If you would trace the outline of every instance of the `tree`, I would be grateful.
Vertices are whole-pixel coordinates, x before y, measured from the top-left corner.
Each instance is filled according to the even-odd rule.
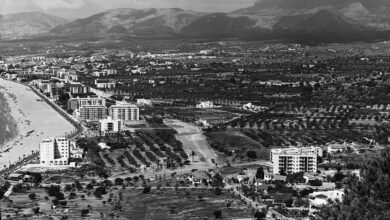
[[[196,154],[193,150],[191,153],[192,158],[192,162],[194,162],[194,157]]]
[[[257,155],[255,151],[247,151],[247,157],[250,159],[257,159]]]
[[[89,209],[84,209],[82,210],[81,211],[81,215],[82,217],[86,217],[89,213]]]
[[[266,217],[266,212],[261,211],[257,210],[254,215],[254,218],[257,220],[265,219]]]
[[[68,192],[72,190],[73,189],[72,185],[68,184],[67,184],[64,189],[66,190],[64,191],[68,191]]]
[[[72,192],[69,194],[69,199],[75,199],[77,195],[76,193]]]
[[[103,186],[96,188],[94,194],[97,198],[101,198],[103,194],[104,194],[108,193],[106,192],[106,188]]]
[[[92,190],[93,189],[93,185],[91,184],[87,184],[86,188],[89,190]]]
[[[214,213],[215,218],[220,219],[218,218],[222,218],[222,210],[215,210]]]
[[[69,94],[67,93],[60,95],[58,99],[58,102],[62,105],[66,105],[68,102],[70,98]]]
[[[113,185],[112,181],[110,180],[104,180],[103,183],[104,186],[109,188],[110,187],[114,186]]]
[[[64,207],[67,205],[67,201],[63,200],[64,201],[60,201],[60,205]]]
[[[37,207],[33,208],[34,215],[35,214],[39,214],[40,210],[40,207]],[[0,212],[0,214],[1,214],[1,213]]]
[[[264,179],[264,171],[263,167],[259,167],[257,170],[256,174],[256,178],[259,179]]]
[[[60,186],[56,185],[50,185],[46,190],[49,196],[53,196],[57,197],[57,193],[58,195],[61,191],[61,190]]]
[[[151,190],[151,186],[146,186],[144,187],[142,192],[145,194],[149,193]]]
[[[366,159],[362,162],[363,166],[362,178],[360,179],[353,175],[348,175],[344,182],[346,188],[343,201],[337,201],[321,209],[320,216],[323,219],[344,219],[348,220],[373,219],[387,219],[390,215],[390,207],[389,209],[390,199],[390,150],[386,149],[381,152],[379,156],[374,157],[370,159]]]
[[[337,172],[334,176],[333,178],[333,182],[339,182],[343,180],[346,176],[342,173],[341,172]]]
[[[322,186],[322,181],[317,179],[313,180],[309,180],[309,184],[312,186]]]
[[[115,185],[123,185],[124,180],[121,178],[116,178],[115,181]]]
[[[216,188],[215,189],[214,193],[215,191],[215,195],[217,195],[217,196],[222,194],[222,189],[218,187]]]
[[[29,193],[29,199],[31,200],[35,200],[36,198],[36,194],[35,193],[31,193],[30,195]]]

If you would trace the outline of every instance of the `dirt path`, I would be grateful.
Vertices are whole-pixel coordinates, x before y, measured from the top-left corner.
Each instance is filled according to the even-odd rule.
[[[203,167],[207,166],[211,168],[215,167],[215,163],[214,165],[211,160],[218,161],[218,156],[211,148],[208,144],[205,136],[204,136],[199,128],[193,125],[177,120],[165,120],[164,123],[176,130],[178,133],[176,136],[177,139],[183,143],[185,151],[190,156],[191,161],[192,159],[191,153],[194,151],[196,155],[194,158],[194,162],[193,165],[198,165]]]

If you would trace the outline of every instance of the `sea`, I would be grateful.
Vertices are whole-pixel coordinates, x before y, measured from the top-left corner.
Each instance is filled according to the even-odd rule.
[[[1,147],[17,135],[17,124],[10,114],[10,109],[6,99],[5,100],[4,94],[0,93],[0,147]]]

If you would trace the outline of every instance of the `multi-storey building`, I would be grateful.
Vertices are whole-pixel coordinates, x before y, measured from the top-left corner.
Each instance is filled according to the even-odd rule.
[[[106,101],[104,98],[96,97],[88,97],[86,98],[73,98],[69,100],[69,108],[73,110],[79,109],[80,108],[84,106],[104,106],[106,105]]]
[[[274,174],[287,173],[310,172],[317,172],[317,157],[322,153],[322,149],[317,147],[311,147],[309,148],[297,148],[275,149],[271,150],[270,157],[272,161],[273,165],[273,170]]]
[[[136,105],[130,103],[122,102],[117,102],[116,105],[111,106],[110,109],[110,116],[111,114],[113,120],[130,121],[138,121],[139,119],[139,107]]]
[[[64,138],[50,138],[48,139],[44,139],[40,144],[40,164],[43,165],[53,166],[56,165],[67,165],[69,164],[70,152],[70,142],[68,139]]]
[[[107,107],[103,106],[96,106],[90,105],[86,105],[79,108],[79,119],[80,119],[84,121],[88,120],[91,121],[96,121],[107,118]]]
[[[100,120],[100,124],[101,132],[106,133],[113,133],[120,132],[121,130],[121,124],[122,124],[120,120],[113,120],[112,117],[108,117],[107,119]]]
[[[76,94],[74,95],[81,94],[87,94],[91,93],[91,91],[90,87],[84,85],[80,83],[76,83],[74,82],[68,85],[68,89],[71,94]]]

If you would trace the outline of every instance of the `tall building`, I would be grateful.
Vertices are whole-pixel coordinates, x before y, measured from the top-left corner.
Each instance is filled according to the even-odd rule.
[[[110,116],[111,114],[113,120],[130,121],[138,121],[139,119],[139,107],[136,105],[124,102],[117,102],[116,105],[111,106],[110,109]]]
[[[40,164],[43,165],[53,166],[56,165],[68,165],[69,161],[70,153],[70,142],[68,139],[64,138],[50,138],[48,139],[44,139],[40,144]]]
[[[86,106],[82,106],[79,110],[79,119],[84,120],[96,121],[107,118],[107,109],[105,106],[101,106],[85,105]]]
[[[84,106],[104,106],[106,105],[106,101],[104,98],[96,97],[78,98],[80,97],[76,98],[73,98],[69,100],[69,108],[73,110],[79,109],[80,108]]]
[[[317,172],[317,158],[322,152],[321,148],[315,147],[311,147],[309,148],[296,148],[276,149],[272,149],[270,155],[271,153],[271,158],[273,166],[273,170],[274,174],[287,173],[312,172]]]
[[[122,124],[120,120],[114,120],[110,117],[109,117],[106,119],[100,120],[100,126],[101,132],[106,133],[113,133],[120,132],[121,130],[121,124]]]

